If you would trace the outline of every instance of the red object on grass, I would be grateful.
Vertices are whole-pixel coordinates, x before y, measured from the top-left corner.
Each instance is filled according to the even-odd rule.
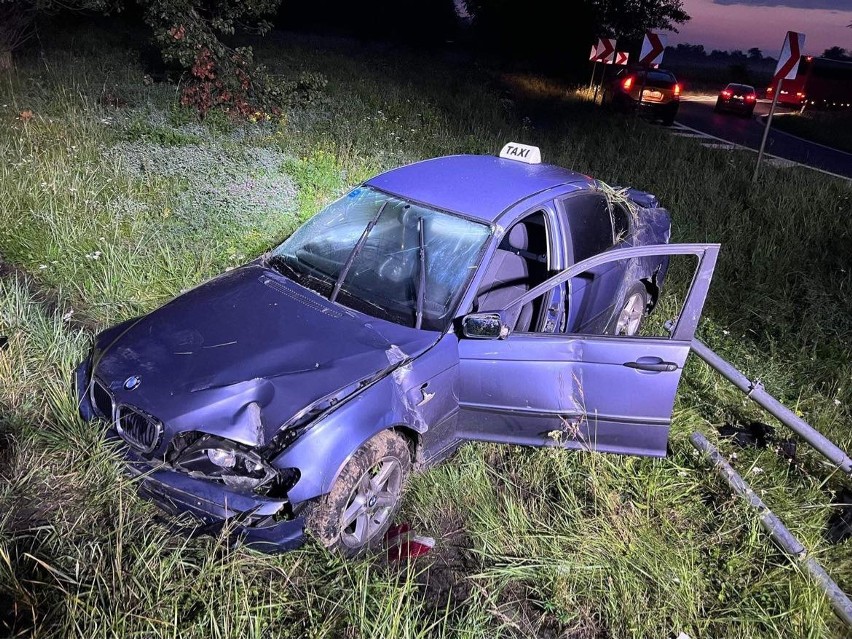
[[[408,523],[403,523],[391,527],[386,533],[385,538],[387,549],[388,561],[399,561],[416,558],[426,554],[435,546],[435,540],[430,537],[417,536],[413,534]]]

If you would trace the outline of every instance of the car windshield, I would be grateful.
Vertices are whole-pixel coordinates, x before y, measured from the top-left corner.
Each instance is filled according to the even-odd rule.
[[[404,325],[432,330],[444,330],[471,276],[490,232],[487,225],[425,207],[368,187],[359,187],[322,210],[270,254],[266,263],[298,283],[351,308]]]

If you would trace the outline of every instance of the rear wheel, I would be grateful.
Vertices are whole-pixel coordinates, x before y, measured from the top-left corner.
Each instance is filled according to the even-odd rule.
[[[309,506],[306,516],[306,529],[328,548],[341,552],[344,556],[353,557],[381,546],[384,535],[398,509],[402,492],[411,468],[411,458],[407,441],[400,435],[391,431],[384,431],[377,434],[358,449],[342,470],[331,491]]]
[[[625,298],[625,301],[617,317],[614,331],[614,335],[631,336],[638,334],[643,320],[646,314],[649,299],[647,291],[644,285],[640,283],[636,283],[631,288]]]

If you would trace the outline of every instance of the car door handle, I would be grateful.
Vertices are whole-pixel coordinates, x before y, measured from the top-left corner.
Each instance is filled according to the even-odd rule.
[[[643,371],[660,372],[672,372],[678,370],[678,367],[676,363],[659,360],[657,361],[634,361],[624,363],[624,366]]]

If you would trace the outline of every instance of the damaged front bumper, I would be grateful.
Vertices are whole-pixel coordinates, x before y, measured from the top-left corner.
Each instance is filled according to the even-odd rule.
[[[189,532],[217,535],[226,529],[229,539],[236,545],[244,545],[265,552],[272,553],[295,549],[304,542],[304,518],[291,516],[289,501],[241,494],[206,480],[193,478],[166,468],[153,468],[140,460],[134,459],[131,452],[127,457],[127,467],[130,474],[139,477],[138,491],[141,496],[152,501],[170,515],[188,515],[199,524]]]
[[[128,474],[138,478],[138,491],[141,497],[152,501],[167,513],[175,516],[186,515],[198,524],[194,526],[177,526],[192,534],[208,534],[217,535],[226,530],[230,541],[236,545],[244,545],[265,552],[273,553],[294,549],[302,545],[304,538],[304,519],[293,515],[288,499],[278,499],[257,495],[247,495],[230,489],[224,485],[192,477],[163,465],[158,466],[140,457],[119,437],[111,426],[106,432],[106,436],[121,444]],[[74,383],[80,415],[86,422],[95,419],[96,415],[89,399],[90,359],[86,358],[74,371]]]

